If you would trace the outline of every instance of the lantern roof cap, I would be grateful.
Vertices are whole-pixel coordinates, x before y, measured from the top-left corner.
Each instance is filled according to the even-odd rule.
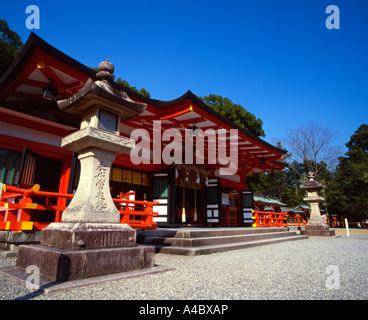
[[[316,190],[316,191],[324,188],[326,186],[324,186],[318,182],[314,180],[314,176],[313,172],[310,172],[308,173],[309,181],[305,182],[304,184],[300,186],[301,189],[306,190]]]
[[[91,106],[98,104],[102,106],[106,106],[113,111],[124,115],[124,119],[133,117],[143,112],[146,108],[147,104],[133,101],[129,97],[124,91],[120,90],[113,85],[115,77],[113,74],[114,70],[114,66],[108,59],[99,64],[98,72],[96,75],[97,81],[93,81],[90,77],[83,87],[74,95],[67,99],[56,101],[60,110],[73,114],[84,115]]]

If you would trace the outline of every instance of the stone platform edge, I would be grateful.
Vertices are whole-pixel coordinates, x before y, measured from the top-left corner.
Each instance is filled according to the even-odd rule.
[[[116,281],[138,277],[153,274],[175,270],[175,268],[161,265],[156,265],[151,268],[145,268],[124,272],[92,277],[83,279],[73,280],[62,282],[57,282],[53,280],[42,275],[40,275],[40,282],[38,290],[44,294],[47,295],[54,293],[58,291],[65,290],[108,282],[111,281]],[[26,285],[26,280],[31,274],[26,273],[25,269],[21,269],[14,266],[15,267],[8,267],[0,268],[0,273],[18,281]]]

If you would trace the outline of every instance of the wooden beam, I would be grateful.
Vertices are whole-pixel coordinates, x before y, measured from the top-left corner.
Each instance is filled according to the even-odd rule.
[[[13,92],[11,96],[21,98],[28,99],[32,99],[36,100],[34,99],[40,100],[42,98],[42,94],[36,94],[21,92]]]
[[[76,79],[86,82],[90,76],[87,75],[83,72],[76,69],[72,67],[68,64],[62,61],[50,54],[42,50],[43,49],[36,48],[35,51],[37,59],[37,61],[41,60],[45,61],[46,64],[55,68]],[[96,80],[98,79],[93,78],[92,80]]]
[[[160,120],[168,119],[185,114],[193,110],[192,106],[189,107],[183,110],[177,111],[173,113],[167,113],[166,115],[162,115],[160,118]]]
[[[28,119],[23,118],[13,115],[1,112],[0,113],[0,119],[5,122],[14,124],[19,126],[28,128],[40,131],[63,137],[71,133],[69,130],[58,127]]]
[[[28,78],[29,75],[37,68],[36,61],[34,61],[38,58],[36,57],[34,51],[29,57],[29,59],[22,64],[18,71],[12,74],[12,77],[7,79],[7,83],[2,87],[2,90],[0,90],[0,100],[2,101],[6,100],[7,97],[11,96],[16,89],[22,84],[24,79]]]
[[[43,74],[43,75],[51,81],[53,86],[60,90],[61,89],[65,89],[66,86],[56,73],[51,69],[49,65],[46,64],[45,67],[41,66],[38,67],[39,69]]]
[[[45,86],[50,85],[50,82],[39,81],[35,80],[28,79],[24,79],[23,82],[23,84],[28,86],[40,88],[44,88]]]

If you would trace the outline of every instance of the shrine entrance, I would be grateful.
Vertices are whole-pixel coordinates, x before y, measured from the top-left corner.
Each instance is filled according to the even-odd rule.
[[[214,168],[202,165],[190,165],[180,164],[175,166],[175,189],[174,224],[184,226],[202,226],[206,225],[206,192],[208,180],[208,176],[213,173]]]
[[[204,191],[205,186],[202,182],[197,184],[195,180],[191,180],[185,181],[185,179],[180,178],[176,178],[175,183],[175,224],[200,225],[205,224],[203,212]]]

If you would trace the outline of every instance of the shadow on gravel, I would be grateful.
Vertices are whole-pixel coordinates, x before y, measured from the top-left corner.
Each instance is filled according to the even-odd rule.
[[[33,290],[35,291],[30,291],[26,294],[17,298],[12,299],[15,300],[28,300],[34,298],[43,294],[45,290],[61,283],[47,278],[41,275],[38,275],[39,277],[38,289]],[[26,273],[23,269],[15,267],[6,267],[4,268],[0,268],[0,273],[18,281],[27,287],[26,283],[28,278],[32,274]]]
[[[45,289],[52,287],[55,285],[60,284],[59,282],[53,282],[46,285],[41,286],[40,288],[32,292],[30,292],[24,295],[13,299],[14,300],[29,300],[37,297],[43,294]]]

